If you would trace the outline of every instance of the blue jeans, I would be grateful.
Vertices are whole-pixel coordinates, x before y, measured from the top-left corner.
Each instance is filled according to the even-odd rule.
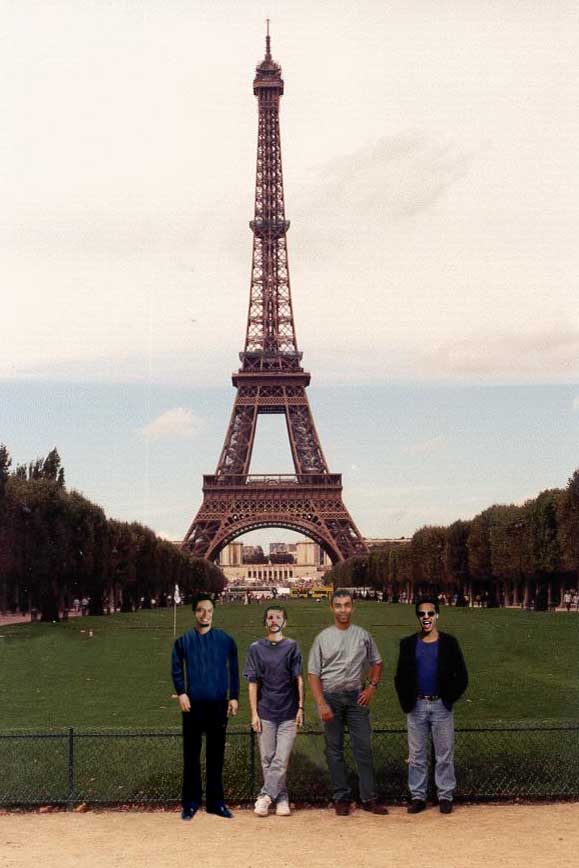
[[[262,719],[262,732],[258,734],[258,738],[264,781],[259,796],[268,795],[274,801],[288,799],[286,780],[291,751],[296,737],[297,728],[295,719],[279,722],[270,721]]]
[[[348,783],[346,766],[344,756],[344,726],[348,727],[352,752],[358,769],[360,797],[363,802],[374,799],[376,795],[371,740],[369,708],[357,704],[359,691],[336,693],[325,693],[324,697],[334,716],[330,721],[323,721],[326,747],[325,752],[332,783],[334,801],[351,801],[352,793]]]
[[[428,763],[428,749],[429,733],[431,733],[435,752],[435,781],[439,800],[443,799],[452,800],[456,782],[454,770],[454,722],[453,711],[447,709],[441,699],[435,701],[418,699],[415,708],[407,716],[407,723],[409,754],[409,769],[408,780],[411,797],[425,801],[427,793]]]

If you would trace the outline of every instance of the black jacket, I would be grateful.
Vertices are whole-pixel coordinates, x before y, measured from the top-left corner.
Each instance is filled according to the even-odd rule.
[[[455,637],[449,634],[439,631],[438,678],[439,694],[445,706],[450,710],[455,702],[459,699],[466,689],[468,682],[467,670],[459,644]],[[408,714],[416,705],[418,690],[416,655],[416,644],[418,640],[418,632],[401,639],[398,663],[395,678],[395,685],[402,710]]]

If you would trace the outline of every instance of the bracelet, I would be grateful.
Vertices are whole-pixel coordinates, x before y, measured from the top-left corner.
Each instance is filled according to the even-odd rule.
[[[298,710],[304,710],[304,706],[303,705],[299,705],[301,706],[298,706]]]
[[[370,681],[369,684],[369,686],[374,687],[372,688],[376,689],[380,686],[380,682],[376,681]]]

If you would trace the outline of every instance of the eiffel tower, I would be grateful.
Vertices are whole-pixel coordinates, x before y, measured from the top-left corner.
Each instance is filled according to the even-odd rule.
[[[237,392],[224,444],[215,474],[203,476],[203,502],[184,539],[182,547],[194,555],[213,560],[228,543],[245,532],[266,527],[281,527],[300,532],[318,543],[334,563],[366,550],[365,542],[343,503],[341,475],[329,472],[314,423],[306,392],[311,376],[301,367],[302,353],[298,351],[293,316],[287,252],[287,234],[290,224],[285,215],[279,119],[279,102],[284,89],[280,66],[272,59],[268,22],[265,59],[256,67],[253,91],[258,101],[258,137],[254,219],[249,223],[253,236],[253,248],[249,308],[244,351],[240,355],[241,367],[231,378]],[[284,413],[295,472],[290,475],[249,475],[258,415]]]

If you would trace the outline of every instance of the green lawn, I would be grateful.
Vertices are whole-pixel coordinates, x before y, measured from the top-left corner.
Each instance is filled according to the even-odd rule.
[[[170,609],[98,618],[76,618],[61,624],[14,625],[0,629],[0,664],[2,675],[2,713],[1,732],[61,730],[70,726],[85,730],[136,729],[170,729],[181,725],[177,702],[171,698],[170,657],[173,639],[173,614]],[[535,613],[516,610],[442,609],[439,626],[458,636],[468,665],[471,683],[466,696],[456,707],[456,726],[515,720],[576,722],[579,718],[579,615],[572,613]],[[399,638],[416,629],[412,606],[358,603],[354,620],[373,634],[385,660],[384,683],[376,695],[373,707],[373,727],[405,725],[392,685]],[[261,623],[263,606],[218,605],[213,625],[224,629],[236,638],[242,664],[248,645],[263,634]],[[315,635],[332,621],[327,604],[293,600],[287,604],[290,620],[286,633],[299,642],[305,657]],[[178,610],[178,635],[193,626],[193,616],[189,607]],[[243,687],[237,724],[249,721],[246,693]],[[306,706],[308,726],[317,726],[316,712],[309,698]]]

